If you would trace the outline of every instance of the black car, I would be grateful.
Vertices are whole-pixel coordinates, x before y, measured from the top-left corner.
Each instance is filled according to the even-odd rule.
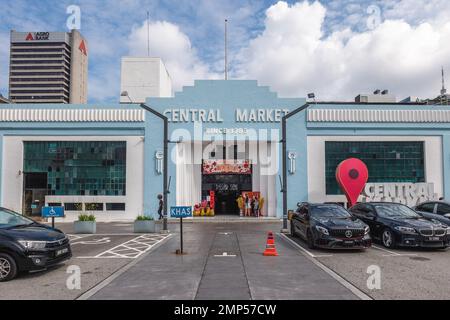
[[[399,246],[408,247],[417,247],[446,248],[449,244],[448,236],[449,230],[446,226],[437,221],[430,220],[423,217],[410,208],[403,204],[395,203],[371,202],[373,203],[360,203],[349,209],[351,213],[365,222],[369,225],[373,239],[380,240],[385,247],[392,248]]]
[[[436,220],[450,227],[450,203],[442,201],[428,201],[422,203],[418,205],[413,208],[414,210],[426,218]]]
[[[15,212],[4,208],[0,208],[0,282],[11,280],[21,271],[32,271],[41,270],[53,265],[58,264],[68,259],[72,256],[69,240],[64,233],[56,229],[35,222]]]
[[[302,238],[307,241],[309,248],[321,247],[321,248],[344,249],[365,249],[371,246],[371,238],[369,234],[369,227],[362,221],[354,217],[344,208],[337,204],[321,204],[301,203],[291,218],[291,235],[294,236],[298,235]]]

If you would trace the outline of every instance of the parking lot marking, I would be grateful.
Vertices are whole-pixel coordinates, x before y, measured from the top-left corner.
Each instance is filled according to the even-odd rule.
[[[97,259],[108,258],[135,259],[137,258],[165,239],[171,236],[170,234],[166,235],[161,235],[145,234],[132,239],[127,241],[112,248],[102,252],[94,256],[83,256],[77,257],[83,259]]]
[[[71,245],[80,244],[93,245],[100,244],[104,244],[112,242],[110,241],[112,240],[108,237],[104,237],[104,238],[93,240],[80,241],[71,243]],[[79,240],[78,238],[77,240]]]
[[[394,256],[398,257],[405,256],[417,256],[417,254],[411,253],[412,254],[406,253],[400,253],[394,252],[378,246],[374,245],[372,245],[372,248],[389,253],[382,256]]]
[[[229,253],[225,252],[222,254],[218,255],[214,255],[214,257],[236,257],[236,255],[232,254],[227,254]]]
[[[171,238],[173,234],[166,234],[163,239],[154,244],[153,244],[152,248],[148,250],[137,258],[130,262],[131,263],[126,264],[121,268],[99,283],[90,289],[79,296],[76,300],[87,300],[94,295],[99,291],[111,283],[116,279],[138,263],[147,256],[150,252],[163,244],[163,242]]]
[[[279,236],[285,240],[286,240],[292,245],[297,248],[303,249],[305,250],[300,251],[306,258],[332,277],[341,284],[362,300],[373,300],[373,298],[368,295],[355,286],[351,283],[329,268],[315,258],[320,256],[312,257],[310,253],[309,255],[307,250],[291,239],[284,234],[277,233]]]
[[[294,244],[301,250],[310,256],[310,257],[315,258],[327,257],[331,257],[334,255],[316,255],[311,252],[296,242],[285,235],[280,233],[277,235],[283,236],[285,239]]]

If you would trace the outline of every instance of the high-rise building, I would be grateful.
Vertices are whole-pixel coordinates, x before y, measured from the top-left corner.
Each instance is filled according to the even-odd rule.
[[[82,104],[87,103],[88,53],[87,42],[76,29],[69,32],[21,32],[11,31],[10,62],[9,93],[10,100],[16,103],[63,103]]]
[[[123,57],[121,63],[121,92],[120,103],[144,103],[148,97],[172,97],[172,82],[169,74],[163,62],[160,58],[148,57]]]

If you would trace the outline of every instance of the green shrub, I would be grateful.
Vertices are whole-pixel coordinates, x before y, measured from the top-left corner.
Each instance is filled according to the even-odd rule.
[[[154,219],[154,218],[150,216],[141,215],[137,217],[136,220],[137,221],[153,221]]]
[[[91,215],[85,214],[80,214],[78,217],[78,221],[89,221],[94,222],[96,221],[96,217],[94,215],[90,214]]]

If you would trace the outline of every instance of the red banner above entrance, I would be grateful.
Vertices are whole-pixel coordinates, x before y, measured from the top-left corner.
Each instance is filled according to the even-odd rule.
[[[203,174],[252,174],[251,165],[249,160],[203,160]]]

